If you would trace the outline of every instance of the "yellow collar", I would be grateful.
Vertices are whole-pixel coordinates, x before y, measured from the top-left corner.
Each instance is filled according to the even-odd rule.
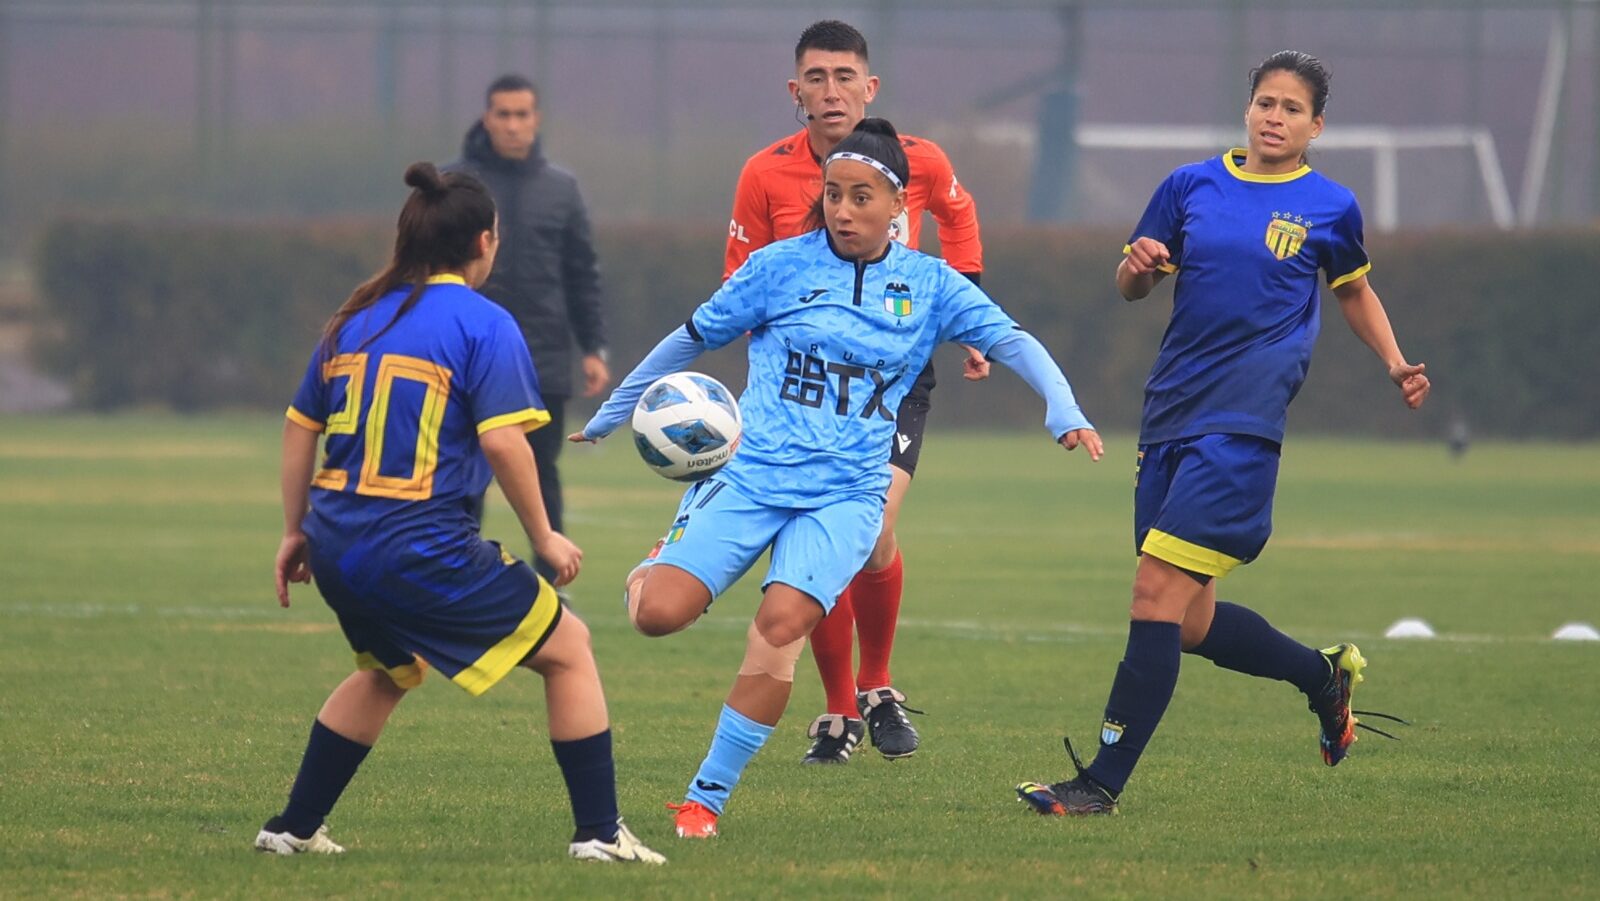
[[[465,286],[466,284],[465,280],[462,276],[452,273],[440,273],[428,277],[425,283],[428,285],[451,284]]]
[[[1228,172],[1241,181],[1257,183],[1283,183],[1295,180],[1312,171],[1310,165],[1303,165],[1291,172],[1275,174],[1258,174],[1244,171],[1235,160],[1236,156],[1243,160],[1247,155],[1247,150],[1243,148],[1233,148],[1223,155],[1223,159]]]

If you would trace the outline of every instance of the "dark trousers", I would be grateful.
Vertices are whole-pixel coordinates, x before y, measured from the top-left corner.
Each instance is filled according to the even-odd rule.
[[[543,399],[551,418],[549,423],[527,434],[527,439],[535,459],[537,474],[544,505],[551,527],[558,532],[563,531],[563,502],[561,485],[556,461],[566,441],[564,410],[567,397],[546,395]],[[535,570],[548,581],[554,581],[555,570],[542,560],[534,559]],[[478,496],[474,506],[474,514],[481,526],[484,513],[484,496]]]

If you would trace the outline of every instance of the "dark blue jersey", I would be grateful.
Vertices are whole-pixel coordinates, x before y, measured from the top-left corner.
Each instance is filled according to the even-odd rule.
[[[484,492],[493,476],[477,440],[481,432],[514,424],[530,430],[548,422],[528,348],[512,316],[453,276],[434,276],[415,307],[384,331],[411,288],[405,285],[354,316],[342,327],[331,353],[315,352],[286,416],[299,425],[325,434],[325,460],[312,481],[311,508],[303,526],[315,552],[340,556],[343,570],[406,582],[425,590],[418,597],[460,597],[478,588],[456,576],[482,549],[468,501]]]
[[[1245,150],[1236,149],[1223,156],[1178,168],[1158,188],[1128,242],[1147,236],[1165,244],[1170,252],[1169,272],[1176,272],[1173,313],[1146,387],[1140,442],[1148,444],[1212,433],[1246,434],[1282,442],[1288,406],[1304,382],[1319,328],[1318,269],[1325,272],[1331,288],[1364,275],[1371,267],[1364,249],[1361,212],[1351,191],[1304,166],[1288,174],[1260,175],[1241,171]]]

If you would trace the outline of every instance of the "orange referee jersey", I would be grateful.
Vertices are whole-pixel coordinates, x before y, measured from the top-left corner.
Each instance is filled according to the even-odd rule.
[[[726,248],[723,278],[729,278],[757,248],[804,233],[806,219],[822,189],[822,169],[809,144],[808,131],[804,129],[758,152],[746,161],[738,181]],[[918,247],[924,209],[935,218],[944,259],[962,273],[981,273],[982,250],[975,202],[958,182],[948,157],[934,142],[904,134],[900,137],[911,168],[905,219],[897,223],[894,237],[913,249]]]

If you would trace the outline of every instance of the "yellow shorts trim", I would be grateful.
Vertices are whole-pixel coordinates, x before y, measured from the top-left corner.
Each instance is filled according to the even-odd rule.
[[[470,666],[457,673],[451,680],[474,696],[481,695],[505,676],[533,650],[550,632],[560,612],[560,603],[554,588],[540,577],[538,595],[529,612],[513,632],[498,642],[481,656]]]
[[[286,410],[286,418],[290,421],[312,432],[320,433],[324,431],[325,425],[307,416],[291,406]]]
[[[1243,561],[1157,530],[1153,529],[1148,532],[1140,551],[1155,557],[1175,566],[1205,575],[1219,578],[1226,575]]]
[[[414,657],[412,663],[394,667],[386,667],[368,651],[355,654],[357,669],[362,671],[379,670],[386,672],[398,687],[408,690],[418,687],[423,681],[427,668],[427,663],[420,658]]]
[[[551,420],[550,412],[540,409],[528,408],[523,410],[490,418],[477,425],[477,433],[481,435],[490,430],[508,425],[521,424],[525,432],[530,432],[548,424]]]
[[[1332,280],[1329,284],[1330,290],[1335,289],[1358,278],[1367,274],[1373,266],[1370,262],[1352,272]]]

